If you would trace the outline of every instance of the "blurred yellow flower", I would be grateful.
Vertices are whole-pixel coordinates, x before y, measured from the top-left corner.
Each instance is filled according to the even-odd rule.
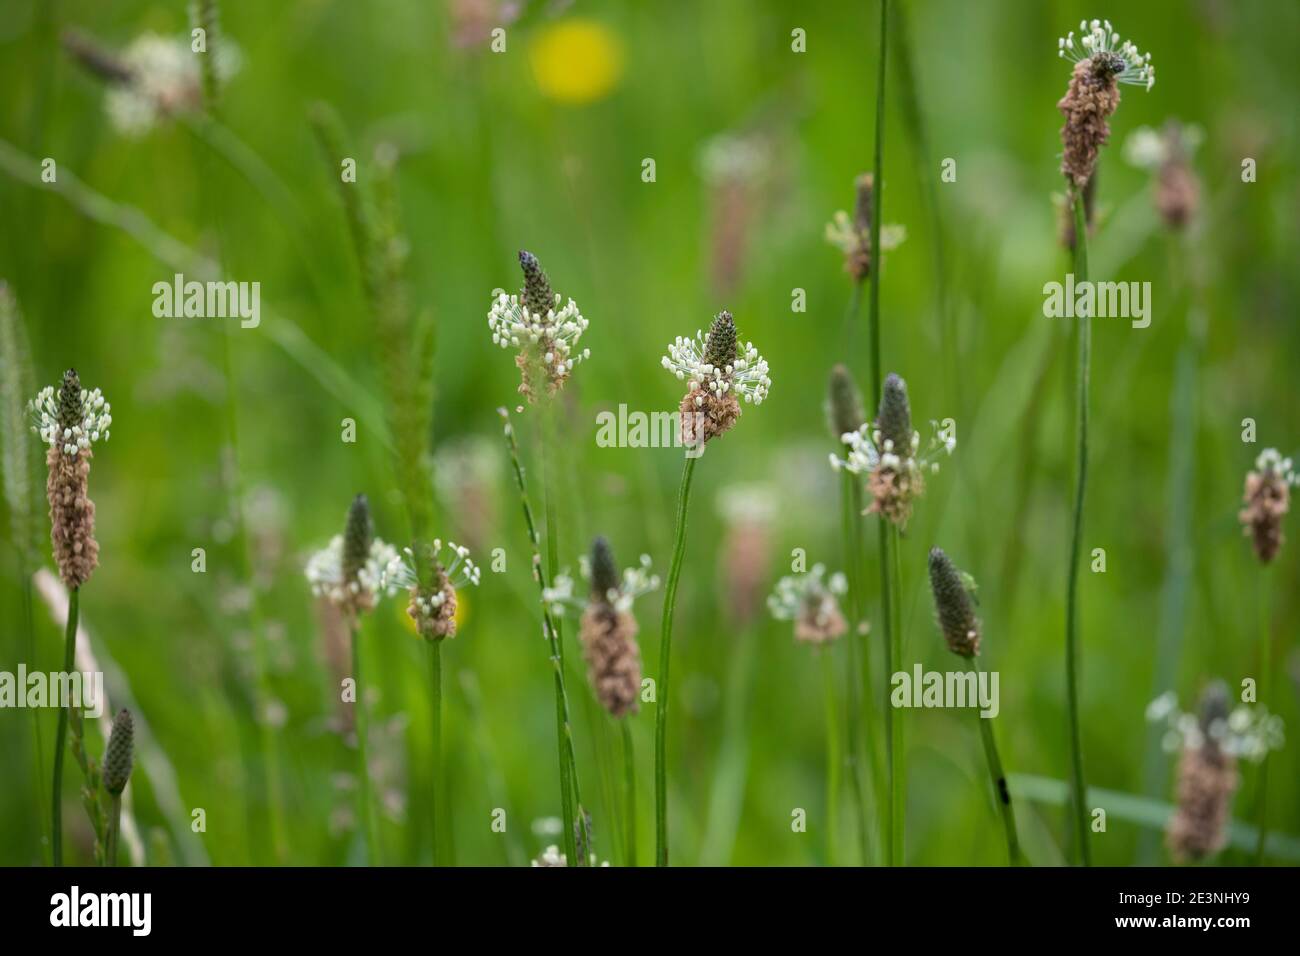
[[[548,26],[539,31],[530,47],[530,57],[537,84],[544,96],[563,103],[586,104],[604,98],[617,86],[623,72],[623,46],[617,35],[599,22],[581,18],[572,18]]]

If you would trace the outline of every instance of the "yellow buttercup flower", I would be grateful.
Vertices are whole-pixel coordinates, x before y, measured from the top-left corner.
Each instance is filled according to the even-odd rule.
[[[531,45],[530,58],[536,82],[543,95],[559,102],[573,104],[586,104],[605,98],[619,83],[623,70],[623,48],[620,39],[607,27],[595,21],[581,18],[570,18],[548,26],[540,30]]]

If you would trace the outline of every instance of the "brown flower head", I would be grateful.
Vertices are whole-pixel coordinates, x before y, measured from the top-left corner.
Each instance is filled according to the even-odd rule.
[[[680,380],[689,380],[689,389],[679,405],[681,440],[686,448],[696,448],[725,433],[733,427],[741,413],[741,401],[758,405],[766,398],[771,384],[767,363],[751,343],[740,344],[732,314],[724,310],[716,316],[707,334],[698,332],[692,340],[679,335],[660,364]]]
[[[1178,769],[1177,808],[1168,825],[1166,841],[1172,855],[1178,863],[1199,860],[1218,852],[1226,844],[1232,797],[1237,785],[1236,759],[1220,745],[1216,725],[1227,720],[1227,689],[1220,681],[1206,687],[1201,699],[1200,732],[1192,735],[1185,741]]]
[[[1122,42],[1108,21],[1091,20],[1080,24],[1081,37],[1077,47],[1073,31],[1058,41],[1059,56],[1075,63],[1065,96],[1056,104],[1066,120],[1061,132],[1063,147],[1062,171],[1075,189],[1082,189],[1093,175],[1101,146],[1107,142],[1110,133],[1108,121],[1120,102],[1119,84],[1140,85],[1150,89],[1154,82],[1154,68],[1150,62],[1150,56],[1140,53],[1131,41]]]
[[[832,369],[828,386],[827,415],[832,435],[838,441],[847,433],[856,432],[867,420],[862,396],[853,379],[852,375],[844,364],[837,364]]]
[[[825,566],[817,563],[809,572],[782,577],[768,600],[769,609],[775,619],[793,621],[795,641],[817,645],[824,645],[836,640],[848,630],[848,623],[840,608],[838,598],[847,591],[846,581],[843,574],[837,573],[827,578]]]
[[[401,557],[391,562],[385,571],[383,579],[384,586],[406,589],[409,596],[407,614],[415,624],[417,633],[427,640],[436,641],[455,636],[457,629],[458,590],[480,581],[481,570],[469,557],[469,549],[448,540],[445,546],[439,538],[429,543],[420,544],[417,549],[407,548]]]
[[[53,553],[63,581],[70,588],[78,588],[88,580],[98,563],[98,545],[94,537],[95,506],[88,496],[88,478],[93,443],[109,439],[109,429],[112,423],[111,408],[98,389],[90,391],[83,390],[75,369],[67,369],[56,395],[54,387],[44,388],[28,406],[33,430],[48,444],[47,463],[48,469],[47,494],[50,510]]]
[[[874,181],[871,173],[863,173],[855,180],[855,201],[853,215],[843,211],[836,212],[831,222],[827,224],[825,232],[827,241],[841,250],[844,256],[844,269],[857,281],[862,281],[871,274],[873,260],[871,244],[872,217],[874,210]],[[881,224],[880,244],[883,251],[889,251],[899,246],[906,239],[906,230],[900,225]]]
[[[959,656],[970,658],[978,655],[981,635],[980,623],[976,616],[968,579],[957,568],[939,547],[931,548],[929,556],[929,574],[937,621],[950,650]]]
[[[526,251],[520,251],[519,258],[525,284],[518,295],[510,295],[502,290],[495,290],[488,320],[494,343],[504,349],[517,350],[516,363],[522,378],[518,391],[534,404],[542,394],[553,397],[563,386],[577,364],[590,356],[589,349],[577,349],[577,343],[589,324],[571,298],[562,306],[562,297],[553,291],[548,278],[536,256]]]
[[[847,451],[843,459],[833,453],[830,457],[832,467],[867,476],[867,489],[873,499],[867,513],[880,514],[900,528],[904,528],[911,515],[913,501],[925,491],[925,474],[938,472],[937,452],[941,449],[950,454],[956,445],[954,425],[946,421],[942,429],[937,421],[931,421],[933,434],[926,449],[921,449],[919,433],[912,429],[910,408],[905,382],[892,372],[884,382],[879,412],[874,425],[864,424],[856,432],[846,433],[841,437]]]
[[[553,613],[564,614],[568,604],[582,608],[579,635],[588,669],[589,681],[601,705],[615,718],[638,711],[642,670],[639,647],[636,640],[637,625],[631,611],[635,598],[658,586],[658,578],[649,573],[650,558],[642,555],[640,567],[626,569],[621,576],[608,541],[603,537],[597,537],[583,569],[590,579],[589,598],[585,603],[573,596],[573,580],[564,572],[543,595]]]
[[[1274,559],[1284,540],[1281,523],[1289,508],[1290,486],[1298,483],[1290,458],[1284,459],[1276,449],[1269,448],[1258,456],[1255,469],[1247,473],[1243,498],[1246,506],[1238,513],[1245,534],[1251,537],[1258,559],[1265,565]]]

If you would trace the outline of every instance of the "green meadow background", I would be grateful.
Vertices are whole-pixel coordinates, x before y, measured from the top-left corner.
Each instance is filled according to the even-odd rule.
[[[115,702],[145,724],[131,796],[146,862],[342,865],[363,858],[352,820],[355,762],[338,693],[347,647],[310,594],[301,567],[341,526],[352,494],[369,494],[380,536],[402,543],[406,526],[386,437],[383,373],[331,163],[314,140],[308,110],[324,100],[342,116],[364,186],[377,143],[396,145],[410,301],[437,326],[432,498],[439,533],[470,545],[485,571],[444,654],[449,814],[443,821],[458,864],[522,865],[559,839],[552,689],[523,524],[495,409],[518,402],[513,356],[493,346],[485,319],[493,288],[519,286],[517,250],[530,249],[591,322],[581,344],[592,351],[564,392],[560,548],[567,565],[601,532],[625,565],[644,552],[666,574],[681,451],[596,447],[597,412],[674,410],[683,390],[658,364],[668,342],[726,308],[771,364],[772,395],[708,450],[697,470],[676,619],[669,789],[674,864],[819,865],[860,860],[848,788],[841,795],[839,833],[827,835],[823,664],[760,604],[797,550],[841,570],[840,509],[823,406],[828,370],[842,360],[865,387],[869,372],[865,314],[845,325],[852,284],[822,230],[872,161],[879,38],[876,2],[528,2],[498,54],[464,11],[499,4],[288,0],[222,3],[223,38],[238,45],[243,66],[224,88],[218,130],[192,116],[129,140],[107,121],[102,87],[63,52],[59,34],[72,27],[120,50],[140,33],[188,34],[181,0],[4,0],[0,32],[0,273],[21,305],[35,387],[56,383],[68,365],[113,402],[113,439],[96,448],[91,478],[102,564],[81,594],[82,616]],[[1158,828],[1173,796],[1172,761],[1151,757],[1146,705],[1166,688],[1189,710],[1207,681],[1259,678],[1263,632],[1275,642],[1272,709],[1286,719],[1288,743],[1269,763],[1270,864],[1300,861],[1297,522],[1273,567],[1262,573],[1237,521],[1244,476],[1263,446],[1300,453],[1297,395],[1297,5],[1262,0],[1113,3],[918,0],[891,3],[882,209],[909,237],[884,263],[881,296],[883,366],[907,379],[916,422],[954,417],[960,443],[916,508],[902,551],[905,664],[957,668],[933,624],[924,559],[936,544],[978,579],[985,667],[1001,673],[998,735],[1029,860],[1043,866],[1067,860],[1064,600],[1073,463],[1071,324],[1042,316],[1042,286],[1070,269],[1058,239],[1060,97],[1070,74],[1055,41],[1084,17],[1108,17],[1158,65],[1154,90],[1126,87],[1100,167],[1093,278],[1152,283],[1152,325],[1094,322],[1091,470],[1084,548],[1105,548],[1105,572],[1082,574],[1083,736],[1088,779],[1109,816],[1091,843],[1098,864],[1169,863]],[[365,620],[363,656],[374,682],[372,755],[382,800],[382,861],[430,863],[428,660],[397,599]],[[971,712],[907,710],[908,862],[918,865],[1003,864],[1005,848]],[[0,710],[0,864],[45,863],[55,711]],[[625,864],[620,730],[591,697],[570,620],[565,636],[580,769],[601,860]],[[1174,117],[1201,127],[1202,214],[1186,236],[1169,237],[1153,209],[1151,176],[1123,161],[1125,135]],[[152,285],[175,274],[162,234],[261,287],[261,324],[153,317]],[[0,670],[59,668],[62,629],[27,578],[7,503],[0,571]],[[640,863],[653,859],[653,703],[633,717]],[[90,832],[68,761],[64,814],[69,860],[89,861]],[[767,495],[770,520],[737,551],[726,503]],[[636,603],[646,676],[657,675],[661,591]],[[50,568],[39,445],[28,447],[42,567]],[[1259,767],[1243,764],[1233,817],[1256,820]],[[867,528],[871,648],[881,654],[874,527]],[[729,596],[739,554],[759,585],[748,613]],[[515,417],[530,466],[537,432],[529,409]],[[1247,863],[1254,845],[1243,838],[1211,862]],[[839,708],[848,678],[843,644],[833,649]],[[285,828],[276,840],[269,796],[277,779]],[[58,187],[34,176],[43,157],[57,161]],[[1190,346],[1189,317],[1204,318],[1204,348]],[[1244,157],[1257,161],[1257,182],[1240,181]],[[1244,418],[1255,419],[1258,443],[1242,443]],[[939,181],[944,158],[956,160],[956,182]],[[206,573],[192,571],[192,549],[206,549]],[[356,443],[341,441],[343,419],[356,420]]]

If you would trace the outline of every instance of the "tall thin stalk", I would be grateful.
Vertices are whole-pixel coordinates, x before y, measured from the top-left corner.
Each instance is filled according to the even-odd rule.
[[[874,680],[870,649],[859,628],[864,618],[865,583],[862,576],[863,542],[861,488],[855,476],[845,471],[841,487],[843,530],[848,586],[847,600],[851,623],[848,636],[849,665],[847,669],[846,692],[848,705],[847,742],[850,758],[850,784],[853,792],[862,865],[871,863],[870,836],[870,812],[866,801],[871,786],[879,786],[882,775],[873,729],[875,722]],[[862,778],[870,772],[870,787]],[[861,761],[865,742],[866,767]],[[879,846],[886,842],[882,833]],[[883,805],[884,800],[877,800],[877,806]]]
[[[434,866],[441,865],[444,847],[439,832],[439,824],[446,811],[445,805],[442,745],[443,680],[442,676],[441,641],[428,641],[430,661],[432,756],[432,781],[431,795],[433,854]]]
[[[885,103],[888,0],[880,0],[879,45],[873,174],[873,194],[871,232],[871,249],[872,261],[869,306],[869,326],[872,378],[872,393],[877,397],[881,396],[882,385],[879,308],[880,276],[882,261],[880,241],[883,201],[883,142],[885,123]]]
[[[1260,678],[1258,682],[1259,698],[1268,701],[1270,705],[1276,705],[1272,694],[1274,666],[1267,608],[1267,593],[1268,571],[1267,566],[1263,565],[1257,569],[1257,611],[1260,649]],[[1254,852],[1254,865],[1263,866],[1268,830],[1268,782],[1269,752],[1266,751],[1260,766],[1258,781],[1257,828],[1257,840]]]
[[[1018,866],[1021,861],[1014,811],[1009,790],[992,730],[991,721],[976,713],[976,719],[979,726],[995,799],[998,805],[1003,823],[1008,850],[1009,865]],[[968,660],[978,682],[981,675],[981,669],[977,657],[971,656]]]
[[[1067,586],[1066,627],[1066,683],[1071,760],[1072,808],[1075,821],[1075,843],[1083,866],[1091,866],[1091,853],[1088,841],[1089,830],[1079,713],[1079,674],[1081,667],[1078,596],[1078,579],[1081,556],[1084,505],[1088,462],[1088,413],[1091,339],[1091,319],[1087,315],[1079,317],[1076,425],[1076,448],[1077,468]],[[1076,283],[1087,282],[1088,275],[1086,215],[1082,190],[1072,189],[1075,226],[1074,268]]]
[[[575,803],[582,805],[578,789],[568,702],[557,629],[552,614],[543,599],[542,604],[543,632],[548,644],[554,676],[558,766],[559,770],[564,833],[563,838],[567,859],[582,866],[587,861],[578,859],[574,807]],[[499,408],[504,424],[503,430],[521,503],[532,552],[531,556],[535,579],[542,596],[549,587],[547,572],[542,563],[540,539],[530,502],[513,426],[506,408]]]
[[[618,721],[622,730],[622,737],[624,764],[625,806],[625,845],[626,865],[633,867],[638,866],[636,841],[637,833],[636,804],[636,774],[634,744],[631,727],[630,718],[625,716]]]
[[[894,714],[889,724],[890,794],[890,865],[895,866],[905,865],[905,803],[906,773],[904,757],[904,735],[901,714]],[[889,522],[887,548],[888,562],[882,559],[882,568],[887,579],[885,583],[889,595],[887,621],[887,637],[891,664],[886,668],[887,694],[890,676],[894,669],[902,666],[901,577],[900,536],[896,526]],[[886,523],[882,517],[881,524],[882,530]]]
[[[121,794],[109,794],[110,805],[106,829],[104,856],[104,865],[108,867],[116,867],[121,824]]]
[[[56,747],[54,755],[52,793],[52,860],[54,866],[62,866],[62,806],[61,802],[64,753],[68,729],[69,709],[76,704],[70,700],[59,712],[56,735]],[[71,674],[75,665],[75,649],[79,604],[79,588],[70,588],[65,638],[63,674]]]
[[[840,790],[840,772],[843,759],[839,734],[840,717],[836,703],[836,676],[830,647],[822,647],[820,653],[822,661],[824,683],[823,690],[826,726],[827,765],[826,769],[827,811],[826,827],[827,841],[827,865],[836,866],[838,835],[838,798]]]
[[[668,866],[668,840],[666,742],[672,629],[677,587],[685,549],[685,534],[690,491],[694,472],[699,456],[687,455],[678,494],[672,557],[665,592],[659,661],[660,673],[656,688],[655,792],[656,796],[656,866]]]
[[[352,673],[355,695],[354,720],[358,749],[358,807],[362,831],[365,837],[367,862],[372,865],[379,862],[379,844],[370,783],[367,742],[368,726],[364,691],[366,686],[362,678],[359,622],[354,620],[350,628],[352,663]]]

